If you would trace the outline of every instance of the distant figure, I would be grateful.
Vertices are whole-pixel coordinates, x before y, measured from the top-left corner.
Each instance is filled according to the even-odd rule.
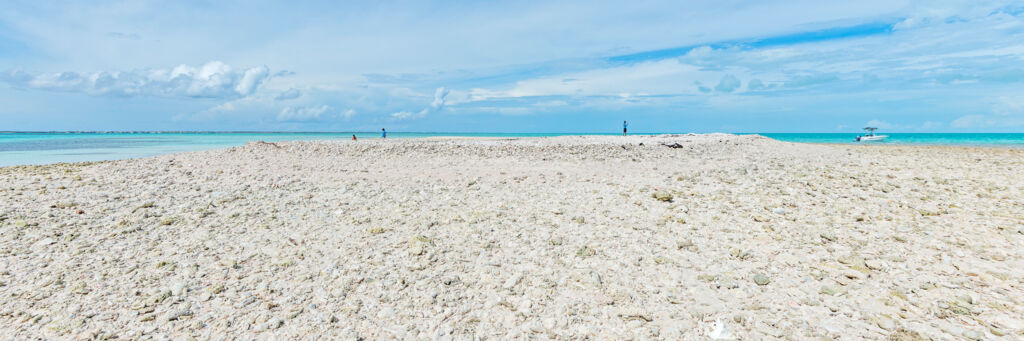
[[[623,121],[623,136],[626,136],[627,134],[627,129],[628,125],[627,121]]]
[[[383,127],[382,130],[382,139],[386,139],[386,131]]]
[[[357,140],[356,135],[353,134],[352,136],[352,140],[355,141]]]

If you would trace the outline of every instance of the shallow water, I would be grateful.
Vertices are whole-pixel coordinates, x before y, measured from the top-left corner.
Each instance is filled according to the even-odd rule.
[[[266,142],[333,139],[348,140],[354,134],[360,139],[380,139],[380,132],[291,133],[209,132],[158,133],[150,132],[128,132],[106,133],[86,132],[65,133],[41,132],[37,133],[19,132],[0,133],[0,166],[108,160],[143,157],[172,153],[213,149],[244,145],[248,141],[262,140]],[[907,144],[1024,147],[1024,133],[919,134],[915,133],[894,133],[885,141],[870,144]],[[767,133],[762,135],[783,141],[809,143],[854,143],[853,139],[857,134],[829,133],[825,134],[807,133]],[[582,135],[570,133],[415,133],[389,132],[387,137],[395,139],[441,136],[487,137],[540,137],[547,136]],[[586,135],[618,135],[614,134],[581,134]]]
[[[957,145],[982,146],[1024,147],[1024,133],[879,133],[879,135],[889,135],[885,141],[869,142],[867,144],[877,144],[890,145],[894,144],[913,145]],[[850,133],[766,133],[762,135],[783,141],[809,143],[836,143],[863,144],[853,141],[858,134]]]

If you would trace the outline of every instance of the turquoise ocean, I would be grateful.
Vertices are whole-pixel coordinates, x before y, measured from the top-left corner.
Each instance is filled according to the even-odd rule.
[[[143,157],[180,152],[215,149],[243,145],[249,141],[263,140],[269,142],[304,140],[351,139],[352,134],[361,139],[380,139],[380,132],[357,132],[305,133],[283,132],[277,133],[227,132],[0,132],[0,166],[108,160]],[[955,145],[1024,148],[1024,133],[891,133],[886,141],[870,143],[885,145]],[[762,133],[761,135],[783,141],[807,143],[852,143],[857,133]],[[536,137],[574,135],[618,135],[614,134],[545,133],[431,133],[389,132],[388,139],[420,138],[438,136],[489,137]]]

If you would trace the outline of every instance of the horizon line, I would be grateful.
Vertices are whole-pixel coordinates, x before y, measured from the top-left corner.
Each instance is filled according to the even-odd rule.
[[[359,134],[380,133],[380,131],[295,131],[221,130],[50,130],[46,131],[18,130],[0,130],[0,134],[79,134],[84,133],[107,134],[125,133],[132,134],[157,133],[209,133],[232,134]],[[571,135],[577,134],[582,135],[620,135],[616,131],[602,132],[442,132],[420,131],[386,131],[390,133],[411,134],[548,134]],[[709,132],[632,132],[628,135],[692,134],[712,134],[716,133],[735,134],[854,134],[861,133],[856,131],[846,132],[734,132],[713,131]],[[893,132],[885,132],[885,134],[1024,134],[1024,131],[1016,132],[920,132],[895,131]]]

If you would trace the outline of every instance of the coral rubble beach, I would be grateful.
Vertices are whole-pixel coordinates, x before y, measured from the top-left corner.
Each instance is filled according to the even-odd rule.
[[[462,339],[475,336],[492,340],[528,336],[562,339],[773,339],[1024,339],[1024,149],[959,147],[824,145],[785,143],[754,135],[705,135],[380,140],[253,143],[242,147],[106,162],[0,168],[0,333],[4,339],[117,337],[121,339],[255,337],[299,338],[320,335],[336,338]]]

